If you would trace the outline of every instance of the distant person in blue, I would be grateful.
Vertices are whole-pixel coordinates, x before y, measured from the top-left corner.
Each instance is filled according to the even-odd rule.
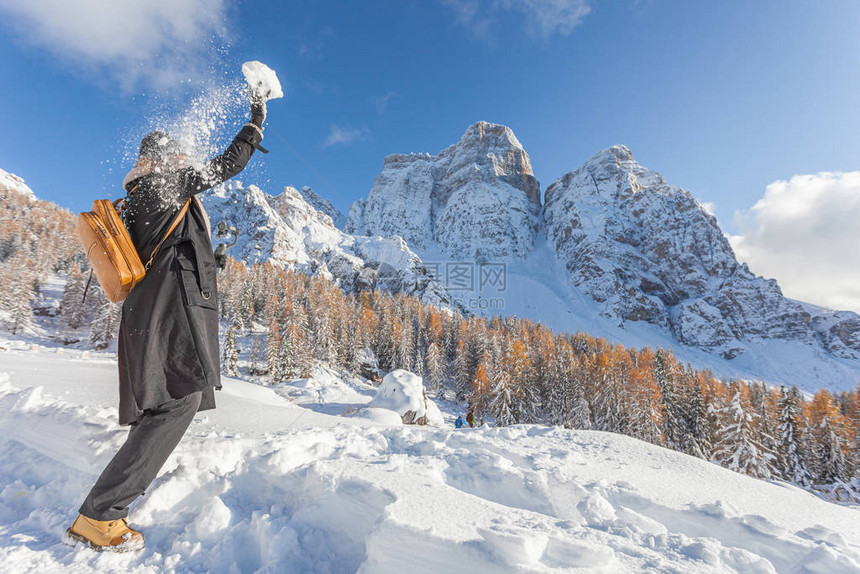
[[[461,416],[456,419],[455,426],[458,429],[463,427],[464,423],[464,421],[462,417]]]

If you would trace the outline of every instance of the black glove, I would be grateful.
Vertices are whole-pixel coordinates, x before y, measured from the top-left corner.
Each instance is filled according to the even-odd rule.
[[[266,106],[266,97],[269,93],[261,94],[257,89],[249,87],[249,95],[251,114],[251,122],[261,128],[266,118],[267,109]]]

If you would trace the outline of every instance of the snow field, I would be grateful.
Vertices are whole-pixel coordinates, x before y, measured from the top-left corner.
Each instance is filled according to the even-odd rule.
[[[758,481],[699,460],[618,435],[534,426],[468,429],[378,425],[368,418],[335,416],[294,405],[274,390],[227,378],[216,410],[201,413],[149,492],[132,509],[130,519],[148,538],[144,551],[126,555],[101,554],[60,544],[60,537],[93,481],[124,439],[125,431],[116,425],[115,365],[72,361],[51,353],[0,353],[0,369],[13,371],[0,377],[0,485],[0,563],[10,572],[404,572],[635,572],[860,572],[860,509],[830,504],[787,484]],[[345,384],[338,400],[367,396]]]

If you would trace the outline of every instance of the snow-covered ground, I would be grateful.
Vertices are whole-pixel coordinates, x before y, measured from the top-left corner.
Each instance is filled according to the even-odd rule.
[[[0,351],[0,422],[0,563],[4,572],[553,572],[860,572],[860,509],[831,504],[792,486],[755,480],[687,456],[618,435],[534,426],[454,430],[448,411],[446,427],[413,427],[351,415],[371,399],[370,389],[359,381],[341,381],[337,390],[332,375],[273,389],[227,378],[216,409],[200,414],[150,490],[132,509],[131,522],[147,535],[147,548],[127,555],[101,554],[59,543],[91,483],[124,439],[125,431],[116,425],[116,365],[107,354],[80,359],[80,351]]]

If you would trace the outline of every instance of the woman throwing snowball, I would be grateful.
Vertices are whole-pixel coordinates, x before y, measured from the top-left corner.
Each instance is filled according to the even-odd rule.
[[[261,150],[267,99],[274,94],[259,82],[250,82],[251,118],[223,154],[206,162],[202,168],[191,167],[178,142],[164,132],[152,132],[143,138],[137,163],[122,182],[128,195],[123,219],[142,262],[147,260],[187,202],[186,214],[160,248],[147,273],[123,303],[118,344],[119,390],[119,424],[131,426],[127,440],[104,470],[79,509],[80,514],[65,534],[69,543],[81,542],[96,550],[127,551],[144,547],[144,535],[128,527],[128,505],[144,493],[188,428],[196,411],[215,408],[214,389],[221,389],[218,330],[219,321],[215,266],[209,221],[197,194],[234,176],[244,169],[256,148]]]

